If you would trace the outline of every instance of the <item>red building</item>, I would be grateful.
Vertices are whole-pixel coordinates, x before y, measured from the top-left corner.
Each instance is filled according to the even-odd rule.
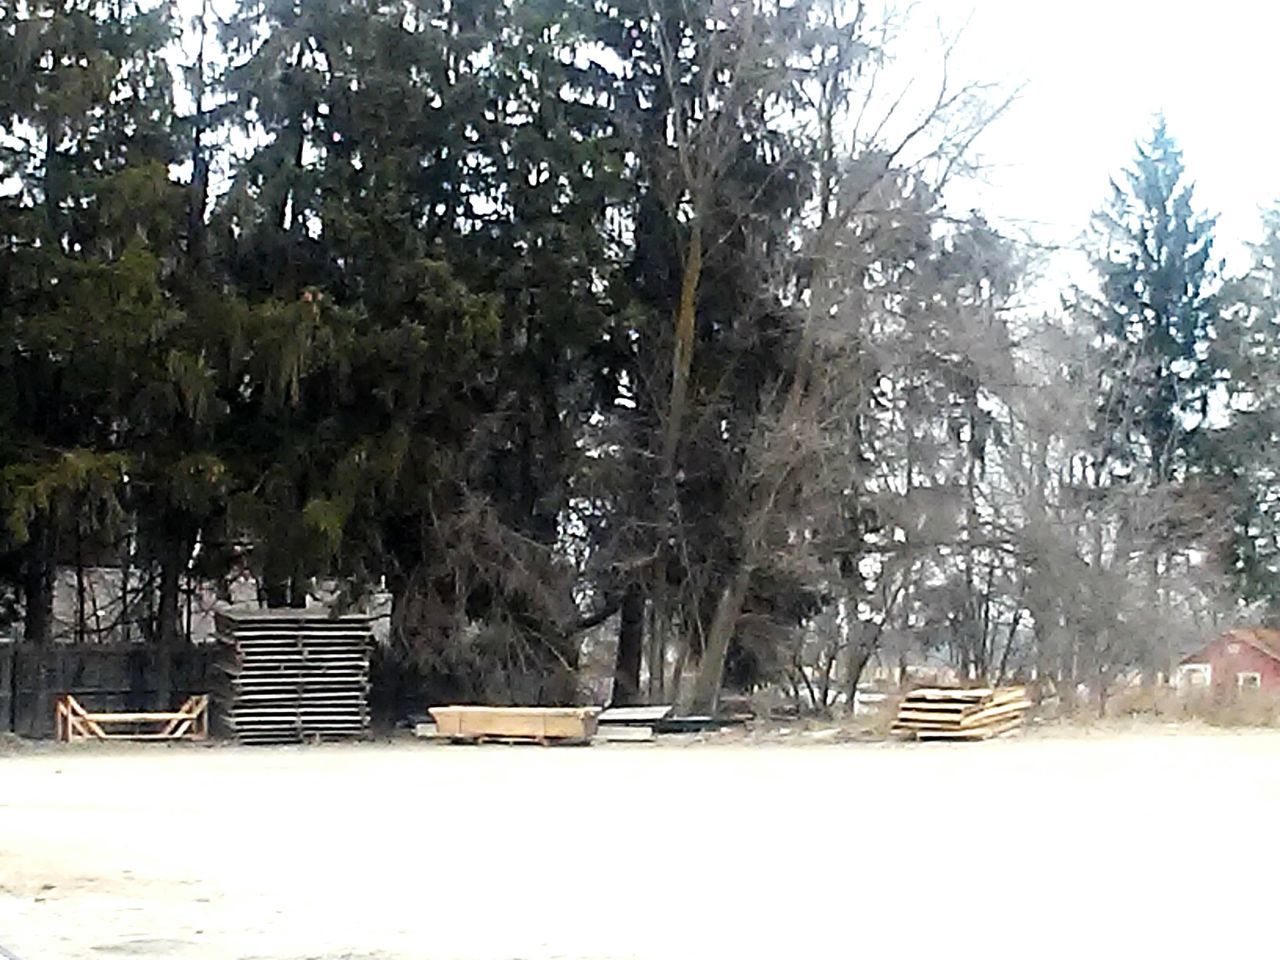
[[[1211,687],[1218,689],[1254,689],[1280,691],[1280,630],[1256,628],[1239,628],[1227,632],[1181,661],[1174,678],[1179,688]]]

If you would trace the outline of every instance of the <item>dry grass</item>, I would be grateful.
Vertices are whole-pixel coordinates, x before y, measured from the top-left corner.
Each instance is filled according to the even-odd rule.
[[[1040,716],[1045,720],[1086,726],[1100,723],[1105,726],[1120,721],[1145,721],[1229,728],[1263,728],[1280,727],[1280,695],[1261,691],[1211,691],[1180,693],[1168,688],[1126,690],[1108,700],[1106,719],[1099,720],[1096,701],[1077,703],[1074,707],[1042,710]]]
[[[1115,695],[1108,701],[1106,718],[1099,718],[1096,700],[1081,700],[1067,707],[1058,702],[1040,704],[1029,712],[1024,730],[1034,735],[1067,736],[1111,735],[1121,733],[1196,732],[1280,728],[1280,694],[1257,691],[1204,692],[1199,694],[1183,694],[1168,688],[1134,689]],[[853,717],[803,717],[787,721],[762,721],[698,738],[714,742],[791,743],[802,745],[819,739],[834,742],[864,742],[891,739],[890,730],[901,696],[890,696],[876,712]]]

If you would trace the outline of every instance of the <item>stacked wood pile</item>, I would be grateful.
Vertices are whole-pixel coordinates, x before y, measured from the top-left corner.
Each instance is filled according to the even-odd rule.
[[[983,740],[1009,733],[1021,726],[1024,714],[1031,705],[1024,687],[1014,686],[992,689],[950,689],[928,688],[912,691],[901,701],[892,732],[923,740]]]
[[[216,658],[214,691],[215,717],[219,729],[243,743],[291,743],[366,737],[369,727],[368,689],[372,642],[371,618],[359,614],[333,617],[324,612],[262,610],[220,613],[215,620],[220,649]]]

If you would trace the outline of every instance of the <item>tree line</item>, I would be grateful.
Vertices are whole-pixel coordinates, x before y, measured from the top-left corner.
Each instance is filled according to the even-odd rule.
[[[949,80],[947,49],[908,87],[894,87],[896,67],[920,57],[897,17],[870,4],[815,0],[402,0],[278,0],[189,6],[128,0],[0,0],[0,616],[26,644],[49,644],[57,571],[123,570],[120,611],[166,659],[182,642],[182,585],[251,572],[264,605],[303,606],[322,589],[342,609],[387,591],[398,667],[444,697],[543,703],[573,698],[587,637],[614,645],[614,702],[679,699],[691,709],[712,710],[723,690],[777,684],[815,710],[851,694],[870,658],[934,655],[976,680],[1036,675],[1105,695],[1129,671],[1166,675],[1187,644],[1219,621],[1268,617],[1276,599],[1279,213],[1268,214],[1251,269],[1231,276],[1213,256],[1213,220],[1198,208],[1176,143],[1160,121],[1093,219],[1094,282],[1061,290],[1061,309],[1036,310],[1027,296],[1040,257],[974,212],[957,217],[944,203],[950,182],[968,172],[980,134],[1010,103],[1004,90]]]

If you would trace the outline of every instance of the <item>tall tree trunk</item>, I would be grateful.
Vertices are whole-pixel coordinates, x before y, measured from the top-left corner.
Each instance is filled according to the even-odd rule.
[[[85,565],[84,556],[84,536],[78,519],[76,523],[75,545],[76,619],[74,629],[74,638],[77,643],[84,643],[86,639],[87,625]]]
[[[50,669],[52,617],[55,565],[55,553],[52,521],[47,515],[38,514],[30,525],[23,572],[24,628],[24,640],[36,647],[37,667],[35,699],[35,731],[39,731],[44,718],[52,717],[53,708],[50,696]]]
[[[824,714],[830,709],[831,703],[830,694],[833,676],[834,666],[838,656],[838,649],[829,649],[823,661],[823,667],[819,689],[819,693],[821,701],[821,709]]]
[[[848,711],[853,712],[856,707],[857,691],[860,680],[874,651],[874,646],[869,644],[859,644],[851,647],[847,668],[847,682],[846,704]]]
[[[633,583],[627,589],[621,604],[612,701],[613,705],[627,705],[641,702],[640,676],[644,638],[645,597],[638,583]]]
[[[301,572],[296,572],[290,579],[288,586],[288,606],[297,609],[302,609],[306,607],[308,602],[308,586],[307,579]]]
[[[28,542],[25,547],[23,576],[24,624],[23,637],[26,642],[45,646],[51,638],[55,564],[53,556],[52,522],[45,514],[38,514],[30,525]]]
[[[120,585],[120,601],[121,605],[120,624],[120,631],[122,640],[127,643],[131,640],[131,627],[129,595],[132,561],[132,531],[128,530],[123,540],[119,559],[121,572]]]
[[[181,592],[181,576],[185,563],[184,550],[177,541],[164,544],[160,560],[160,577],[156,632],[157,673],[156,678],[158,709],[170,709],[174,683],[173,665],[180,638],[179,623]]]
[[[818,696],[799,656],[793,660],[793,670],[795,674],[802,682],[809,699],[810,708],[813,712],[817,712],[818,708]],[[802,707],[802,702],[797,696],[797,701],[798,707]]]
[[[675,318],[675,333],[673,355],[672,385],[663,445],[664,478],[673,476],[675,463],[687,401],[688,387],[694,348],[698,290],[702,269],[702,235],[700,218],[694,217],[684,259],[680,297]]]
[[[1023,596],[1025,596],[1025,586],[1018,599],[1018,604],[1012,615],[1004,647],[999,660],[995,681],[995,685],[1002,685],[1007,675],[1009,660],[1014,645],[1015,637],[1023,615]]]
[[[649,638],[647,656],[649,677],[648,682],[648,698],[650,703],[663,703],[666,699],[667,627],[665,617],[665,593],[656,591],[648,612],[649,626]]]
[[[204,137],[207,125],[205,110],[206,76],[206,42],[209,30],[210,0],[203,0],[197,21],[199,38],[196,60],[193,71],[194,126],[190,156],[192,170],[188,210],[188,262],[194,274],[200,275],[203,269],[205,249],[205,211],[208,201],[209,158],[205,148]]]
[[[258,602],[269,609],[284,608],[289,605],[289,596],[290,578],[282,569],[283,565],[269,558],[263,567],[261,574],[257,577],[258,589]]]
[[[684,634],[671,633],[676,642],[676,655],[672,670],[671,682],[668,691],[668,699],[678,702],[683,708],[686,704],[687,698],[683,696],[684,676],[685,670],[690,658],[692,645]],[[672,621],[668,619],[667,624],[669,629]]]
[[[751,569],[743,563],[738,569],[731,581],[726,585],[718,601],[709,631],[698,674],[689,699],[688,709],[698,714],[712,714],[717,709],[727,654],[740,614],[750,580]]]

